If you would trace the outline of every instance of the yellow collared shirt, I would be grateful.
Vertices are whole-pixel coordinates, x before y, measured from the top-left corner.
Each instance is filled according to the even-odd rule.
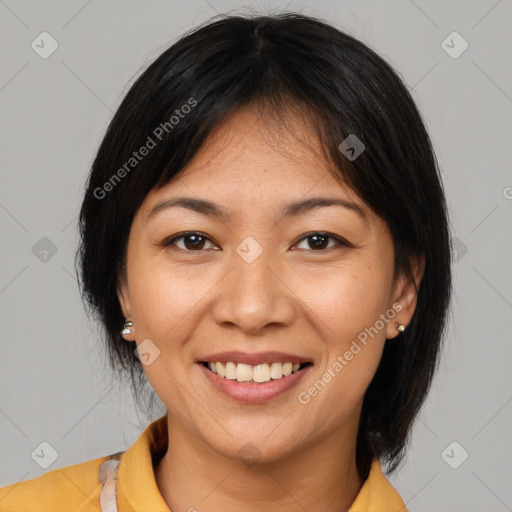
[[[0,512],[147,512],[170,512],[158,489],[155,479],[153,464],[153,457],[164,452],[167,445],[167,417],[163,416],[151,423],[132,446],[125,452],[95,459],[53,470],[36,478],[9,485],[0,489]],[[374,458],[368,478],[364,483],[349,512],[406,512],[407,510],[400,496],[384,476],[379,461]]]

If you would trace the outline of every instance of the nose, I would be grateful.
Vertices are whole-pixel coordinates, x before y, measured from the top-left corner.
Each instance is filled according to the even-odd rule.
[[[292,323],[296,314],[296,305],[293,292],[286,284],[277,269],[264,252],[254,261],[248,263],[234,251],[232,268],[216,288],[217,295],[214,301],[212,313],[215,321],[218,325],[238,327],[247,333],[255,335],[272,326],[286,326]]]

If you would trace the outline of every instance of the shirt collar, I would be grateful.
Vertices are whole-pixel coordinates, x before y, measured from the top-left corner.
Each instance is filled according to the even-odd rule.
[[[407,509],[399,494],[385,477],[381,468],[380,462],[375,458],[372,463],[368,477],[348,512],[407,512]]]
[[[150,424],[131,447],[123,454],[119,466],[117,478],[117,496],[119,510],[128,511],[150,510],[154,512],[171,512],[160,493],[156,483],[154,471],[154,461],[159,460],[166,451],[168,443],[167,416],[163,416]],[[369,475],[348,512],[407,512],[406,507],[398,493],[384,476],[379,461],[375,458],[372,463]]]
[[[117,489],[118,509],[124,511],[137,511],[146,510],[154,512],[170,512],[157,486],[154,472],[153,461],[164,453],[167,447],[168,441],[167,416],[163,416],[150,424],[131,447],[123,454],[119,466],[117,478]]]

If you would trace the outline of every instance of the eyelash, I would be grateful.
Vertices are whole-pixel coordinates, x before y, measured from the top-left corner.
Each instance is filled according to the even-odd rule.
[[[338,247],[353,247],[350,243],[343,239],[335,235],[321,231],[315,231],[317,232],[312,232],[301,238],[295,245],[316,235],[319,235],[326,238],[336,240]],[[188,236],[197,235],[204,238],[213,243],[213,242],[208,236],[201,232],[195,231],[187,231],[164,241],[160,245],[163,247],[175,246],[175,242]],[[335,245],[324,249],[305,249],[311,252],[325,252],[336,247]],[[208,249],[191,250],[178,247],[177,248],[186,252],[203,252]]]

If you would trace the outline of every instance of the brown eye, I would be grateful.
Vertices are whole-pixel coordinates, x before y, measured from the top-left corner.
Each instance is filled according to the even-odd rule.
[[[181,249],[188,251],[200,251],[205,249],[205,245],[209,242],[212,243],[210,239],[201,233],[197,232],[187,232],[175,237],[164,243],[163,245],[167,247],[173,245]]]
[[[197,235],[194,234],[190,235],[185,235],[183,238],[185,247],[190,250],[201,249],[205,248],[204,247],[205,242],[205,238],[200,235]]]
[[[309,235],[301,239],[300,243],[306,242],[307,246],[305,249],[310,249],[314,251],[321,251],[337,246],[335,245],[348,247],[350,245],[348,243],[336,236],[325,233],[318,232]],[[328,242],[331,238],[335,243],[330,245],[329,246]],[[304,249],[304,247],[300,248]]]
[[[329,236],[319,235],[308,236],[307,240],[309,240],[309,245],[313,250],[323,249],[327,248],[330,237]]]

